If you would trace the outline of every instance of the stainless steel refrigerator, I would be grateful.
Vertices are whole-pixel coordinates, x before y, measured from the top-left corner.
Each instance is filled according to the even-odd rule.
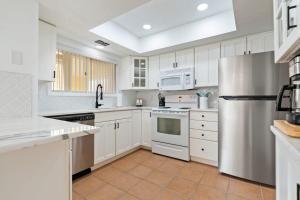
[[[276,99],[277,94],[281,85],[288,83],[288,66],[284,64],[274,64],[274,55],[272,51],[267,53],[263,53],[224,58],[220,59],[219,64],[219,171],[223,173],[270,185],[275,185],[275,146],[274,137],[270,130],[270,126],[275,119],[281,118],[278,112],[275,111]]]

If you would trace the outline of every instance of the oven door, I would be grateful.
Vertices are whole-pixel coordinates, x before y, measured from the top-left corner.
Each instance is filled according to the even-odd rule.
[[[183,79],[181,74],[176,74],[178,75],[165,76],[161,76],[160,79],[160,90],[183,90],[184,88],[183,83]]]
[[[188,112],[184,113],[173,113],[153,112],[152,125],[153,123],[152,139],[153,141],[183,146],[185,147],[189,146],[189,129]]]

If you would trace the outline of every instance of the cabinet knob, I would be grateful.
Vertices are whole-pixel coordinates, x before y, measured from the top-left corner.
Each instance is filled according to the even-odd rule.
[[[201,135],[204,136],[204,134]]]
[[[204,124],[200,125],[203,127],[204,127]]]
[[[203,151],[204,151],[204,148],[200,149]]]
[[[202,119],[203,118],[206,116],[202,115]]]

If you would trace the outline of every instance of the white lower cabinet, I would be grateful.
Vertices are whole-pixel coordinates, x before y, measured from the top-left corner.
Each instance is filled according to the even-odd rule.
[[[132,147],[137,147],[141,145],[142,129],[142,111],[140,110],[136,110],[132,112]]]
[[[191,147],[190,152],[191,156],[197,157],[208,160],[217,161],[218,159],[218,143],[213,141],[206,140],[194,138],[190,138],[190,145]]]
[[[190,150],[191,160],[199,162],[216,166],[218,165],[218,112],[209,112],[191,111],[190,116]]]
[[[152,110],[143,110],[142,113],[142,145],[147,147],[151,147],[152,139],[151,140],[152,128],[151,111]]]
[[[115,121],[109,121],[107,122],[95,123],[95,126],[100,128],[95,135],[94,140],[94,159],[95,164],[96,164],[111,158],[115,156],[116,154],[116,150],[115,131]]]
[[[132,120],[133,115],[132,111],[118,111],[114,112],[95,113],[95,126],[99,127],[99,129],[95,135],[94,144],[95,144],[94,151],[94,156],[95,164],[98,164],[104,161],[106,161],[114,157],[130,150],[136,146],[133,145],[137,145],[132,141],[140,140],[140,136],[139,138],[133,138],[139,134],[133,134],[132,129],[133,129]]]
[[[130,119],[122,119],[116,121],[116,155],[122,154],[123,153],[131,149],[132,145],[132,120]]]

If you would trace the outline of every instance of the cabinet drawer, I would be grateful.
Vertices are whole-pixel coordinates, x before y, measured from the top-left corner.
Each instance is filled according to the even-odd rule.
[[[111,112],[105,112],[99,113],[95,113],[95,122],[99,122],[110,121],[121,119],[130,118],[132,117],[132,111],[113,111]]]
[[[200,130],[194,129],[190,129],[190,136],[191,138],[200,139],[214,141],[218,141],[218,132],[210,131]]]
[[[195,112],[191,111],[190,115],[190,119],[195,120],[211,121],[218,121],[218,113],[214,112]]]
[[[190,152],[191,156],[218,162],[218,143],[216,142],[209,141],[198,139],[190,138]]]
[[[193,129],[203,130],[212,131],[218,131],[218,122],[202,121],[190,120],[190,128]]]

